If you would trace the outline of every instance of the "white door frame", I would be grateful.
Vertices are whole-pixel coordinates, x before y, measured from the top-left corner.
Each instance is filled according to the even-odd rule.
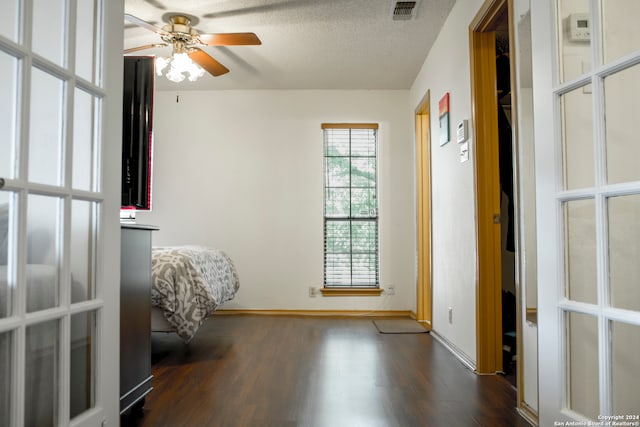
[[[104,11],[104,34],[103,69],[105,97],[103,105],[103,160],[101,173],[103,185],[104,203],[104,215],[102,239],[102,270],[98,271],[98,276],[102,279],[101,294],[104,301],[101,326],[103,335],[100,340],[100,346],[97,350],[99,370],[97,384],[101,385],[96,403],[104,409],[102,425],[119,425],[120,419],[119,373],[120,369],[120,239],[121,176],[122,142],[122,98],[123,78],[124,0],[101,0]]]
[[[640,63],[640,54],[637,50],[608,63],[603,63],[602,56],[601,12],[605,11],[598,0],[591,0],[588,4],[591,11],[591,30],[590,49],[593,66],[565,82],[560,81],[559,39],[563,32],[556,8],[560,0],[538,0],[531,2],[535,138],[537,206],[539,358],[539,405],[540,425],[560,425],[555,422],[586,421],[583,415],[571,410],[568,348],[569,328],[568,313],[584,314],[594,322],[591,330],[598,339],[593,351],[597,352],[593,380],[598,392],[593,413],[602,416],[623,415],[636,416],[639,414],[614,414],[615,396],[612,390],[613,345],[611,332],[613,321],[640,326],[640,311],[615,308],[610,300],[608,226],[614,220],[607,217],[607,205],[610,197],[639,194],[640,190],[638,181],[609,184],[606,177],[605,112],[605,79]],[[566,201],[593,200],[594,208],[596,291],[595,302],[583,302],[570,297],[565,289],[567,256],[564,206]],[[565,189],[564,174],[562,121],[561,98],[576,89],[583,93],[590,93],[592,120],[593,141],[585,141],[585,149],[593,148],[593,184],[579,189]]]
[[[25,395],[27,330],[29,326],[51,321],[57,325],[57,339],[53,346],[54,386],[58,393],[53,405],[53,421],[55,425],[90,426],[119,424],[119,308],[120,226],[119,222],[121,153],[122,91],[123,0],[58,0],[54,3],[44,3],[40,0],[22,0],[7,6],[10,13],[16,12],[15,35],[0,36],[0,51],[19,62],[17,78],[9,89],[16,92],[17,102],[6,107],[15,109],[16,136],[15,149],[0,155],[15,156],[18,174],[9,173],[2,182],[12,201],[9,217],[9,248],[7,281],[10,311],[0,321],[0,332],[10,338],[11,353],[9,361],[11,380],[6,382],[9,386],[9,400],[10,424],[20,426],[25,423],[25,404],[32,396]],[[31,193],[50,197],[51,201],[58,200],[56,233],[61,236],[60,242],[55,241],[53,268],[57,268],[58,285],[56,301],[48,310],[27,312],[27,198]],[[62,131],[63,148],[59,151],[61,170],[61,183],[45,181],[29,182],[29,130],[38,125],[29,123],[32,105],[49,103],[48,97],[34,98],[31,82],[34,64],[50,79],[61,86],[60,97],[53,100],[61,111],[59,127]],[[95,271],[92,296],[85,300],[75,303],[70,296],[70,248],[72,200],[88,200],[96,205],[97,218],[90,239],[97,254],[90,266]],[[70,421],[70,391],[71,315],[84,312],[95,313],[95,331],[88,342],[94,357],[95,377],[93,383],[94,405]],[[99,184],[97,188],[84,190],[72,188],[70,166],[73,153],[68,147],[73,146],[74,92],[79,87],[99,101],[94,120],[93,139],[98,140],[93,175]],[[84,78],[75,74],[77,6],[87,6],[87,1],[94,2],[96,14],[93,29],[95,40],[93,44],[93,69]],[[55,58],[46,58],[46,48],[36,55],[32,50],[33,39],[45,40],[50,35],[48,25],[40,25],[33,18],[45,4],[61,14],[51,22],[63,21],[62,40],[54,40],[61,46],[60,62]],[[49,123],[56,123],[56,117],[47,117]],[[44,138],[38,143],[46,145],[48,140]]]
[[[544,426],[560,420],[558,402],[563,401],[561,378],[560,341],[557,330],[560,314],[557,305],[560,295],[556,284],[560,282],[557,265],[561,251],[556,240],[557,226],[559,219],[553,197],[558,187],[556,182],[555,169],[557,159],[554,126],[549,125],[554,122],[552,71],[556,65],[553,33],[555,29],[552,10],[553,0],[531,1],[532,53],[534,100],[534,127],[535,141],[537,240],[538,280],[538,371],[539,389],[545,392],[539,394],[539,425]]]

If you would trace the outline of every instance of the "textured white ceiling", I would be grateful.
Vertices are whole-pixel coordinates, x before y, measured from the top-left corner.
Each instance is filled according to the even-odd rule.
[[[125,12],[159,26],[165,25],[162,17],[172,12],[182,12],[195,17],[200,21],[194,27],[202,33],[239,32],[255,32],[262,41],[262,46],[205,47],[206,51],[229,69],[230,73],[217,77],[206,75],[197,82],[182,82],[178,86],[162,77],[156,80],[158,90],[245,89],[408,89],[414,80],[455,0],[421,0],[414,20],[394,21],[391,16],[395,1],[389,0],[125,0]],[[124,49],[161,41],[158,35],[148,30],[126,24]],[[135,54],[169,55],[170,47],[140,51]]]

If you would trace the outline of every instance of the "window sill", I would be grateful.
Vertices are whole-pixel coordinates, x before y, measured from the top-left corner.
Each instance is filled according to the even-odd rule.
[[[328,288],[324,287],[319,289],[322,295],[327,297],[336,296],[379,296],[385,291],[381,288]]]

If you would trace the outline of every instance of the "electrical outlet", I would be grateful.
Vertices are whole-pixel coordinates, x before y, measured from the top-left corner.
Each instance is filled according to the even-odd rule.
[[[386,290],[386,294],[389,295],[394,295],[395,293],[395,286],[393,285],[389,285]]]
[[[452,324],[453,312],[453,311],[452,307],[449,307],[448,310],[448,320],[450,324]]]
[[[316,297],[316,291],[317,291],[315,287],[309,287],[308,289],[309,297]]]

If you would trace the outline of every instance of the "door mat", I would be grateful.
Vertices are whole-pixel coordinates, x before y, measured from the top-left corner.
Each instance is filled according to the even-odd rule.
[[[372,320],[379,333],[388,334],[404,334],[427,333],[428,331],[417,321],[409,319],[386,319],[382,320]]]

